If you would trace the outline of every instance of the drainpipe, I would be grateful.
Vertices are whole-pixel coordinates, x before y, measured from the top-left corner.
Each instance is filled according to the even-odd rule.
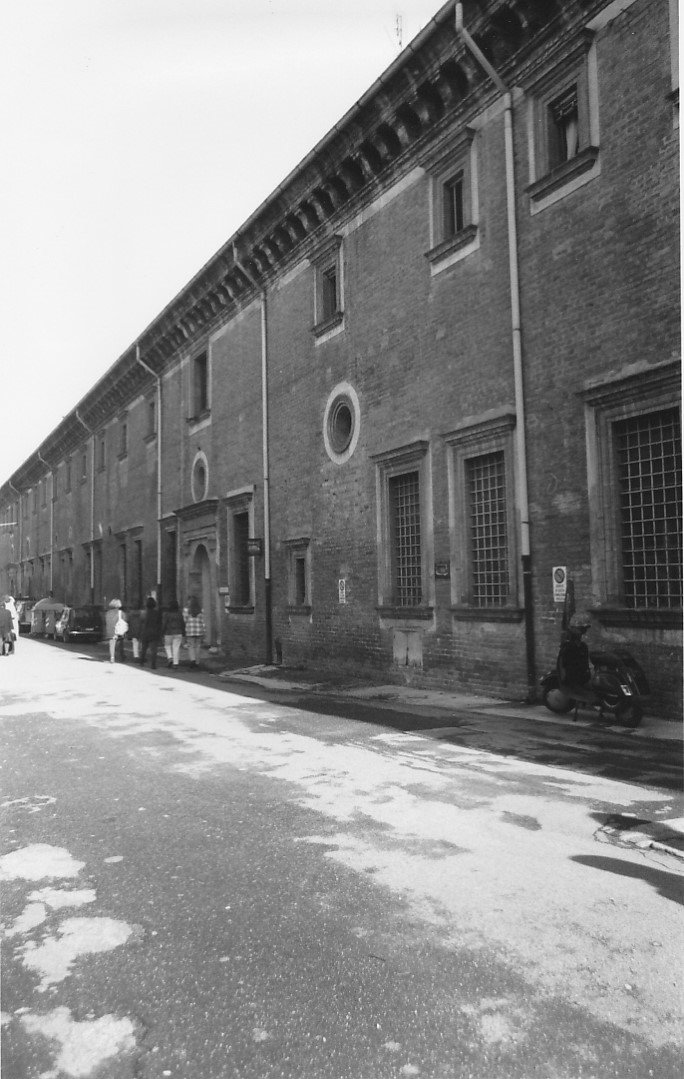
[[[515,202],[515,186],[512,97],[510,90],[486,58],[463,25],[463,3],[457,2],[455,6],[455,22],[457,34],[503,96],[504,103],[506,193],[507,211],[512,344],[515,394],[516,429],[515,433],[517,465],[516,472],[517,498],[520,515],[521,543],[528,697],[531,702],[536,695],[535,651],[528,494],[524,388],[523,377],[517,230]]]
[[[94,525],[94,505],[95,483],[95,434],[84,421],[80,415],[78,409],[75,409],[75,416],[89,434],[91,439],[91,503],[90,536],[91,547],[90,570],[90,604],[95,605],[94,570],[94,544],[95,540]]]
[[[48,468],[50,477],[50,529],[50,594],[53,594],[54,575],[53,570],[54,540],[54,478],[52,469],[42,456],[38,450],[37,455],[40,462]]]
[[[8,485],[14,492],[17,496],[18,500],[17,512],[18,518],[18,561],[20,577],[18,583],[20,596],[24,594],[23,587],[22,552],[22,518],[21,493],[14,486],[12,482],[8,479]]]
[[[161,375],[154,372],[141,358],[139,343],[136,343],[136,362],[156,379],[157,448],[157,592],[159,604],[162,598],[161,589],[162,557],[162,429],[162,384]]]
[[[261,306],[261,344],[262,433],[263,500],[264,504],[264,576],[265,598],[265,662],[271,665],[273,658],[272,599],[270,529],[270,493],[268,423],[268,348],[267,325],[267,298],[266,289],[258,284],[238,259],[235,245],[233,245],[233,262],[260,294]]]

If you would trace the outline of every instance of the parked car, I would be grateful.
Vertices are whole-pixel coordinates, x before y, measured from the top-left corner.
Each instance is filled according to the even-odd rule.
[[[77,607],[65,607],[55,626],[55,638],[67,643],[71,641],[98,641],[102,639],[102,609],[97,606],[81,606]]]
[[[64,608],[65,604],[48,597],[40,600],[34,604],[31,613],[31,625],[30,632],[31,636],[55,637],[55,625]]]
[[[15,599],[16,606],[19,622],[19,633],[29,633],[31,628],[31,612],[36,600],[25,597],[20,597]]]

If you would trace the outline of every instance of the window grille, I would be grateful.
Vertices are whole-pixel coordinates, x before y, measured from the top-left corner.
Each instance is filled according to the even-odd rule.
[[[677,608],[682,606],[682,509],[681,434],[678,409],[672,409],[630,418],[616,423],[614,429],[620,498],[621,545],[624,599],[627,605],[634,608]]]
[[[389,478],[390,529],[394,604],[400,607],[420,606],[422,598],[422,576],[419,474],[415,471]]]
[[[504,606],[508,600],[509,588],[507,518],[505,480],[505,464],[503,451],[498,451],[466,460],[466,484],[469,502],[471,601],[474,606],[483,607]]]

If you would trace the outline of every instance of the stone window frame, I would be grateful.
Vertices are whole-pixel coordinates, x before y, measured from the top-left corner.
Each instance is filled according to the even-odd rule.
[[[312,330],[316,345],[344,331],[344,312],[345,292],[344,269],[344,253],[343,236],[336,234],[330,237],[308,257],[313,270],[313,302],[314,320]],[[326,301],[326,279],[333,271],[335,278],[335,301],[331,308]]]
[[[525,88],[528,100],[527,119],[529,183],[526,189],[529,200],[531,216],[541,212],[600,175],[598,69],[595,35],[593,31],[585,29],[579,42],[563,61]],[[550,144],[551,110],[555,102],[574,87],[576,88],[578,117],[578,150],[573,156],[561,162],[555,162]]]
[[[449,501],[449,524],[451,567],[451,613],[454,620],[501,621],[518,621],[523,617],[519,599],[518,548],[517,521],[515,499],[515,456],[514,437],[516,418],[514,410],[506,408],[480,417],[474,417],[441,436],[447,447],[447,466]],[[466,461],[500,451],[504,455],[507,519],[507,557],[509,576],[508,598],[505,604],[486,607],[472,604],[472,569],[469,548],[469,531]]]
[[[228,493],[224,500],[226,519],[226,568],[230,602],[228,608],[229,614],[254,615],[256,603],[256,577],[253,557],[248,555],[249,591],[248,602],[239,604],[233,601],[236,594],[237,564],[235,548],[235,535],[234,518],[244,513],[248,514],[248,535],[254,535],[255,489],[251,485]]]
[[[312,547],[310,537],[299,537],[282,541],[287,557],[287,565],[288,613],[310,615],[312,608]],[[304,593],[303,602],[298,599],[297,563],[304,564]]]
[[[381,618],[390,624],[395,620],[403,623],[415,621],[419,624],[433,618],[435,599],[434,575],[431,570],[434,563],[434,535],[432,511],[432,476],[430,442],[421,439],[397,448],[371,455],[376,471],[376,495],[378,570],[378,612]],[[396,605],[392,570],[390,487],[389,479],[414,471],[419,473],[421,529],[421,604],[410,608]]]
[[[429,250],[424,254],[429,263],[432,276],[462,260],[479,248],[479,204],[476,130],[466,126],[447,139],[442,141],[419,159],[429,178]],[[455,178],[460,175],[462,179],[462,203],[463,227],[455,231],[447,229],[445,221],[446,212],[445,208],[446,192]]]
[[[617,626],[641,624],[656,628],[681,627],[682,611],[675,608],[628,608],[622,597],[622,574],[620,557],[619,496],[615,480],[616,470],[615,446],[612,429],[614,422],[679,406],[681,418],[681,388],[679,364],[668,361],[585,384],[578,396],[584,401],[587,456],[587,481],[591,562],[594,603],[593,611],[603,624]]]
[[[337,466],[346,463],[354,453],[360,436],[360,405],[358,395],[351,383],[344,381],[337,384],[331,391],[327,398],[323,420],[323,437],[327,455]],[[344,410],[348,412],[350,421],[348,437],[344,438],[336,428],[337,421]]]

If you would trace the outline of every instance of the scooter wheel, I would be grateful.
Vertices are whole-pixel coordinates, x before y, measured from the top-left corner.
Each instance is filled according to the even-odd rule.
[[[639,703],[632,701],[625,701],[618,706],[615,712],[615,718],[617,723],[628,728],[634,729],[639,726],[643,713],[642,707]]]
[[[555,685],[544,690],[543,697],[543,704],[551,711],[558,714],[564,714],[570,711],[574,706],[574,701],[564,692]]]

